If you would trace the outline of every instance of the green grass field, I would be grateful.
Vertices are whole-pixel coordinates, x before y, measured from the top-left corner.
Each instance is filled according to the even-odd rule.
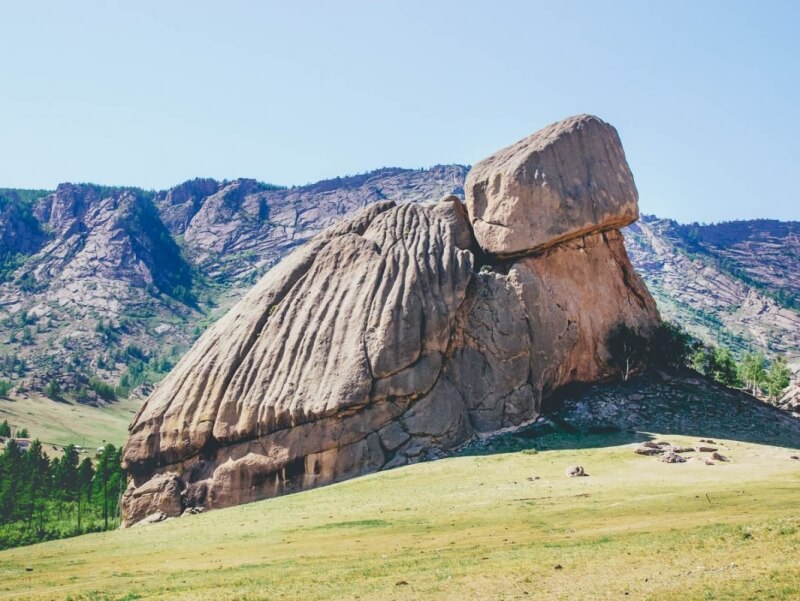
[[[7,420],[14,429],[27,428],[32,438],[38,438],[44,443],[61,446],[73,443],[91,449],[102,446],[106,441],[121,447],[127,436],[127,427],[141,404],[141,399],[122,399],[104,407],[94,407],[77,403],[54,401],[38,395],[15,399],[0,399],[0,422]]]
[[[732,461],[709,466],[696,459],[684,464],[668,464],[633,454],[631,445],[602,446],[603,438],[575,440],[582,448],[458,457],[375,474],[317,490],[132,529],[90,535],[0,552],[0,599],[192,599],[226,600],[405,599],[647,599],[684,600],[800,599],[800,462],[785,448],[726,441],[720,448]],[[583,464],[590,477],[566,478],[566,466]],[[679,444],[697,443],[696,439],[665,437]]]

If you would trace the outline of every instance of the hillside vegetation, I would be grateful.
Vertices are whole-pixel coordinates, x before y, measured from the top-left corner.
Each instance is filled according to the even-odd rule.
[[[706,225],[682,225],[670,220],[645,216],[626,229],[626,245],[632,261],[658,303],[663,316],[679,323],[706,343],[728,347],[740,358],[748,351],[783,356],[791,363],[800,359],[800,314],[798,310],[800,261],[800,223],[763,220],[743,221]]]

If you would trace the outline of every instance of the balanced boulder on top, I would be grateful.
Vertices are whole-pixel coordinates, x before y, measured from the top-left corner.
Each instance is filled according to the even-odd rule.
[[[579,115],[556,123],[498,152],[476,164],[470,171],[465,184],[466,202],[477,241],[486,252],[499,255],[511,255],[536,251],[584,234],[621,228],[638,219],[638,194],[618,134],[613,127],[594,116]]]

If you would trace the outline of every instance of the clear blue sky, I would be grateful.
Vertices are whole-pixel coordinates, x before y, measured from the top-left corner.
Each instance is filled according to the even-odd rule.
[[[251,177],[279,184],[298,184],[390,165],[412,167],[454,162],[469,164],[559,118],[582,112],[594,113],[618,127],[639,187],[643,211],[687,221],[764,217],[799,219],[800,131],[800,2],[673,1],[669,2],[389,1],[84,1],[80,2],[21,0],[0,5],[0,186],[51,187],[64,180],[163,188],[197,176],[222,178]]]

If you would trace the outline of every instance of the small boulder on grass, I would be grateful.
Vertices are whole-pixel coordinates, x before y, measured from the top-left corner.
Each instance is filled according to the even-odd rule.
[[[668,463],[684,463],[687,461],[686,458],[678,454],[671,450],[667,450],[659,459],[661,462]]]
[[[711,454],[711,459],[722,462],[724,462],[728,461],[728,458],[720,453],[716,451]]]
[[[575,465],[567,468],[566,471],[566,475],[569,477],[581,477],[588,476],[585,471],[583,467],[579,465]]]
[[[134,526],[143,526],[156,523],[163,521],[167,519],[167,515],[160,511],[156,511],[143,519],[137,522]]]
[[[633,451],[637,454],[649,456],[658,455],[664,453],[666,449],[656,446],[647,446],[645,443],[636,447]]]

